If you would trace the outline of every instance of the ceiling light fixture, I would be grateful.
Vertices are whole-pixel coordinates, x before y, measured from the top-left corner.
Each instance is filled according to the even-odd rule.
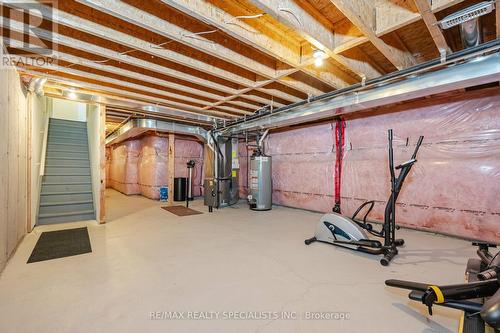
[[[68,92],[67,97],[70,99],[75,100],[77,97],[76,91],[73,89],[69,89]]]
[[[314,63],[316,67],[320,67],[323,63],[323,60],[326,55],[324,51],[317,49],[313,51],[313,53]]]

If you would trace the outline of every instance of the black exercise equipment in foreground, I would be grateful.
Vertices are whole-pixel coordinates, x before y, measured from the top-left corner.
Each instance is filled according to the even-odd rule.
[[[500,251],[494,256],[489,252],[489,248],[496,247],[495,245],[484,243],[473,243],[480,248],[476,251],[480,259],[469,259],[466,272],[467,283],[441,286],[401,280],[388,280],[384,283],[388,286],[412,290],[409,295],[409,299],[421,302],[427,306],[430,315],[432,315],[432,307],[436,305],[461,310],[464,312],[463,320],[461,326],[463,333],[473,333],[485,332],[485,323],[496,330],[500,330]]]

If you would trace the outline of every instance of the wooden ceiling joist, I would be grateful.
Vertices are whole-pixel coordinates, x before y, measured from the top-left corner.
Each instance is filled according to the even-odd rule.
[[[158,113],[162,117],[185,117],[188,121],[209,124],[215,120],[238,119],[269,106],[275,108],[338,89],[437,57],[437,50],[449,52],[458,49],[458,34],[453,31],[440,31],[438,19],[475,1],[471,0],[190,0],[63,0],[51,8],[42,0],[37,0],[41,5],[38,11],[26,11],[32,6],[21,1],[1,1],[0,6],[3,16],[10,20],[2,20],[2,34],[13,60],[19,60],[18,69],[27,75],[48,78],[47,95],[68,98],[68,88],[77,87],[79,97],[107,105],[108,101],[132,111]],[[485,41],[500,37],[500,10],[497,2],[497,11],[485,17]],[[49,56],[30,52],[34,45],[50,48],[54,52]],[[41,25],[34,31],[28,24],[41,18]],[[41,57],[52,61],[43,64],[27,61]],[[323,58],[323,65],[313,66],[318,54]],[[321,49],[325,54],[314,53]],[[30,37],[38,37],[37,43]],[[492,26],[496,21],[496,31]]]
[[[416,61],[412,54],[411,54],[401,46],[395,46],[387,43],[375,34],[375,18],[373,14],[375,13],[375,6],[373,1],[367,0],[359,0],[355,1],[349,0],[331,0],[331,1],[370,41],[396,68],[401,69],[415,65]]]
[[[57,82],[49,80],[45,85],[46,94],[50,93],[55,97],[63,98],[62,92],[66,90],[78,88],[78,92],[87,95],[97,96],[95,103],[100,103],[112,107],[117,107],[121,109],[126,109],[141,114],[148,115],[147,114],[165,117],[173,117],[180,118],[184,121],[188,119],[183,111],[170,108],[159,105],[146,100],[139,99],[135,99],[129,96],[126,97],[100,90],[95,90],[86,88],[71,82],[62,82],[58,79]],[[231,118],[226,115],[222,116],[211,114],[209,115],[202,115],[206,117],[205,122],[211,122],[216,119],[223,120],[227,120]],[[173,111],[177,113],[176,115],[168,114],[169,111]],[[151,109],[154,108],[154,111],[145,111]],[[178,115],[183,113],[183,116]],[[193,122],[193,119],[188,120]]]
[[[55,9],[50,9],[45,6],[40,6],[40,13],[35,12],[34,15],[42,14],[48,17],[52,17],[55,23],[70,27],[77,30],[126,46],[133,50],[139,50],[153,56],[175,62],[190,68],[213,75],[246,87],[252,87],[256,82],[243,76],[208,64],[198,60],[170,50],[161,48],[156,48],[148,42],[120,32],[74,15]],[[115,52],[118,58],[129,59],[134,63],[137,58],[119,52]],[[287,100],[294,98],[290,95],[283,91],[279,97]],[[28,5],[20,3],[15,5],[22,8]],[[269,103],[268,99],[265,103]]]
[[[49,73],[45,70],[29,69],[22,67],[18,67],[18,70],[22,73],[33,75],[39,77],[44,77],[53,81],[65,83],[77,87],[81,87],[99,92],[109,93],[108,94],[121,96],[144,101],[148,101],[152,105],[158,105],[181,112],[202,115],[215,115],[221,117],[232,118],[236,118],[236,115],[217,111],[210,110],[208,111],[200,109],[192,108],[189,110],[169,105],[168,102],[163,99],[126,90],[101,85],[71,78],[66,78]]]
[[[280,75],[275,68],[270,68],[260,62],[248,57],[222,45],[211,42],[210,39],[204,37],[202,31],[197,35],[191,31],[163,20],[158,17],[140,9],[129,5],[123,2],[119,2],[103,0],[76,0],[81,3],[131,23],[148,29],[171,40],[174,40],[205,53],[208,57],[214,56],[237,66],[254,72],[268,79],[278,78]],[[308,94],[318,95],[324,92],[313,87],[297,81],[291,80],[285,85]],[[245,85],[251,86],[254,82],[246,82]],[[213,31],[208,29],[206,32]]]
[[[192,75],[189,73],[182,72],[147,61],[124,54],[96,45],[53,32],[49,32],[42,29],[37,29],[37,36],[48,39],[52,38],[57,44],[69,47],[73,47],[77,45],[84,50],[96,55],[94,58],[104,59],[104,64],[108,67],[106,59],[110,59],[115,61],[121,65],[133,67],[139,67],[146,70],[155,72],[160,74],[164,74],[202,86],[207,88],[196,89],[193,93],[197,94],[209,89],[216,89],[231,95],[239,94],[239,90],[211,81]],[[28,26],[11,19],[8,28],[19,33],[30,30]],[[271,97],[257,96],[245,96],[246,99],[254,101],[263,105],[269,104],[272,99]],[[297,98],[283,94],[280,97],[286,101],[292,101]],[[281,106],[285,104],[275,102]],[[5,19],[2,22],[5,28]]]
[[[428,0],[414,0],[416,5],[429,32],[436,46],[440,52],[450,53],[451,50],[447,43],[443,33],[437,23],[436,17],[432,11],[431,6]]]
[[[316,72],[308,67],[312,65],[315,60],[310,56],[304,59],[301,55],[301,49],[300,45],[280,42],[262,33],[250,25],[245,23],[245,19],[239,19],[229,14],[222,9],[215,6],[207,2],[198,2],[186,0],[162,0],[162,2],[214,27],[270,56],[295,68],[303,71],[329,85],[335,88],[343,88],[350,84],[331,72],[320,75]],[[253,18],[258,19],[258,15]]]
[[[369,63],[363,62],[361,63],[339,54],[335,53],[335,40],[333,32],[328,29],[318,21],[309,13],[292,0],[284,0],[280,1],[270,0],[248,0],[254,5],[275,18],[278,21],[294,29],[305,38],[309,42],[315,47],[324,51],[337,62],[354,73],[361,77],[373,78],[382,75]]]
[[[381,37],[394,31],[402,27],[407,26],[423,18],[420,13],[416,13],[400,7],[392,1],[384,0],[384,6],[377,6],[375,12],[375,23],[376,29],[375,33],[377,37]],[[351,38],[337,45],[335,51],[341,53],[352,49],[370,40],[365,36],[361,36],[357,37]],[[458,4],[466,0],[432,0],[431,12],[434,14],[447,8]]]

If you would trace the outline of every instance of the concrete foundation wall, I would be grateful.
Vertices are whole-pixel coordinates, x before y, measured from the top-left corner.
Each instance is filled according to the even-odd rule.
[[[28,222],[28,202],[27,198],[28,188],[28,143],[29,131],[26,93],[18,74],[14,69],[1,68],[0,73],[0,272],[4,267],[6,262],[22,238],[26,234]]]
[[[139,194],[155,200],[159,199],[159,188],[168,184],[168,138],[154,135],[148,135],[138,139],[128,140],[107,149],[107,186],[128,195]],[[190,160],[194,160],[196,164],[193,175],[193,195],[198,196],[202,195],[203,145],[198,141],[186,139],[175,138],[175,177],[187,177],[186,163]]]
[[[419,135],[424,135],[425,139],[416,164],[409,175],[398,200],[397,222],[402,225],[464,237],[500,242],[500,149],[500,89],[489,89],[412,102],[371,111],[369,116],[346,120],[341,196],[343,213],[350,216],[361,203],[368,200],[377,200],[375,208],[370,217],[374,220],[382,221],[385,204],[390,192],[387,150],[387,129],[392,128],[395,134],[395,162],[400,163],[409,159]],[[334,204],[334,177],[335,155],[333,124],[322,124],[271,134],[266,143],[266,152],[273,157],[273,203],[322,212],[330,212]],[[240,151],[242,195],[246,195],[246,150]]]

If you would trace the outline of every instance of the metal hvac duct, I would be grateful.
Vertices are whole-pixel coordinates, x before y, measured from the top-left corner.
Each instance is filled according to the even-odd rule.
[[[204,142],[207,142],[207,131],[199,126],[188,125],[171,122],[148,119],[131,119],[115,132],[106,139],[106,145],[118,143],[130,138],[136,137],[148,131],[164,132],[194,136]]]
[[[333,92],[333,96],[319,97],[310,103],[302,102],[297,105],[286,107],[253,119],[238,122],[217,130],[220,134],[225,135],[241,133],[247,131],[281,127],[338,116],[380,106],[445,92],[493,82],[500,80],[500,54],[496,53],[486,56],[481,56],[460,64],[455,64],[439,70],[424,73],[418,76],[408,77],[402,80],[364,90],[360,87],[355,87],[351,90],[337,93]]]

